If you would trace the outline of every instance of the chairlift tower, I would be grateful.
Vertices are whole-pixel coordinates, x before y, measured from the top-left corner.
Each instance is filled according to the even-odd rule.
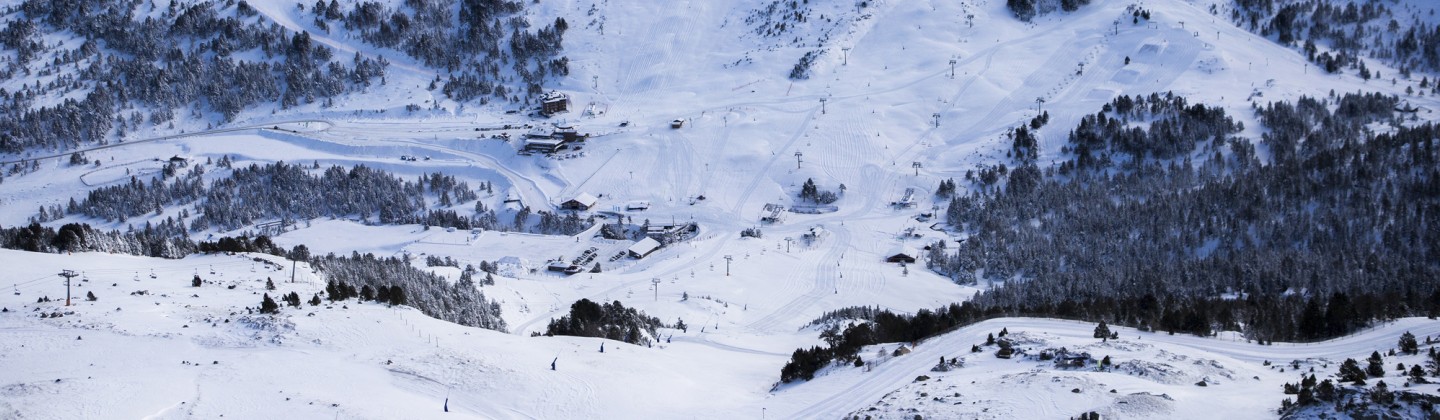
[[[65,277],[66,281],[66,306],[71,306],[71,279],[80,275],[72,270],[67,269],[58,274],[60,276]]]
[[[797,159],[797,169],[800,169],[802,160],[803,153],[799,151],[795,151],[795,156]]]
[[[729,277],[730,275],[730,264],[733,259],[733,255],[725,255],[724,258],[727,261],[726,266],[726,276]]]

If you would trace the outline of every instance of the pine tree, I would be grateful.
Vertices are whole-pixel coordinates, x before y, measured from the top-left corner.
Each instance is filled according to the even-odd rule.
[[[1426,383],[1425,374],[1425,370],[1418,364],[1414,364],[1416,365],[1412,365],[1408,373],[1411,378],[1411,382],[1422,383]]]
[[[407,298],[403,289],[398,285],[393,285],[390,289],[389,298],[389,304],[393,306],[396,305],[405,305],[407,302]]]
[[[193,277],[192,282],[192,287],[201,287],[202,283],[202,279],[201,278],[198,274]]]
[[[1316,388],[1316,397],[1322,401],[1333,401],[1336,397],[1336,389],[1334,384],[1330,379],[1326,379],[1321,381]]]
[[[274,290],[277,288],[276,287],[272,279],[268,278],[267,277],[266,284],[266,289],[269,290]]]
[[[1358,362],[1354,358],[1349,358],[1343,362],[1339,370],[1339,379],[1343,382],[1353,382],[1358,385],[1362,385],[1365,383],[1366,373],[1358,366]]]
[[[1399,338],[1398,347],[1400,351],[1408,354],[1415,355],[1419,353],[1418,346],[1419,345],[1414,335],[1407,331]]]
[[[263,314],[274,314],[278,312],[279,308],[278,304],[277,304],[267,293],[263,295],[263,299],[260,308],[260,312]]]
[[[98,297],[96,297],[93,292],[87,292],[86,300],[94,302],[93,301],[98,301]]]
[[[1106,323],[1102,320],[1094,329],[1093,338],[1101,338],[1102,341],[1107,340],[1111,336],[1111,332]]]
[[[1385,369],[1383,365],[1383,360],[1378,352],[1372,352],[1371,356],[1368,360],[1368,364],[1365,372],[1371,377],[1383,377],[1385,373]]]

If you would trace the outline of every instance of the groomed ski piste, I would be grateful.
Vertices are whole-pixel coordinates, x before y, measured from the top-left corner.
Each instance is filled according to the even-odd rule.
[[[903,267],[882,261],[890,249],[953,238],[914,217],[944,207],[930,193],[940,181],[1007,160],[1004,132],[1046,111],[1054,120],[1039,131],[1042,162],[1059,158],[1069,128],[1116,96],[1172,91],[1196,103],[1222,105],[1248,127],[1242,136],[1259,137],[1248,99],[1264,102],[1363,90],[1400,94],[1403,86],[1317,72],[1299,53],[1229,25],[1202,2],[1155,2],[1152,19],[1131,25],[1126,2],[1097,2],[1076,12],[1045,14],[1029,25],[1013,19],[1001,1],[874,1],[858,13],[851,4],[812,4],[815,23],[779,40],[755,36],[744,17],[765,2],[598,2],[555,1],[536,4],[532,21],[571,20],[565,47],[573,70],[557,89],[570,95],[577,109],[547,121],[451,102],[424,87],[436,74],[392,51],[378,50],[342,33],[315,38],[345,54],[383,55],[393,62],[387,84],[326,109],[311,104],[280,114],[264,108],[244,112],[232,128],[180,127],[191,135],[134,132],[132,140],[89,153],[101,167],[68,167],[61,158],[43,160],[43,170],[0,183],[0,223],[20,225],[41,205],[62,205],[96,187],[156,173],[170,155],[201,161],[229,156],[239,165],[273,162],[375,167],[410,179],[434,171],[497,186],[483,201],[495,209],[517,204],[544,211],[583,193],[601,197],[592,212],[656,223],[696,222],[699,235],[643,258],[601,259],[603,271],[566,277],[546,273],[540,262],[595,247],[607,256],[629,245],[595,238],[593,229],[572,237],[373,225],[343,219],[302,221],[273,240],[284,247],[304,244],[315,253],[438,256],[473,264],[511,257],[532,265],[500,276],[483,291],[502,306],[509,333],[460,326],[429,318],[411,308],[350,301],[283,309],[276,317],[248,314],[266,294],[323,292],[323,277],[280,258],[261,255],[201,255],[169,260],[102,254],[55,255],[0,251],[13,292],[0,295],[0,418],[797,418],[837,418],[854,414],[888,418],[1058,418],[1094,411],[1115,418],[1271,418],[1285,397],[1281,384],[1299,381],[1291,361],[1321,368],[1393,348],[1401,332],[1440,337],[1440,322],[1406,318],[1323,343],[1259,345],[1227,332],[1210,338],[1143,332],[1113,326],[1119,340],[1091,339],[1094,323],[1024,318],[993,319],[918,343],[891,343],[861,351],[873,368],[829,367],[809,382],[777,385],[780,368],[796,348],[822,344],[809,322],[830,309],[864,305],[907,313],[965,300],[990,284],[958,285],[917,265]],[[661,329],[662,342],[648,348],[592,338],[531,336],[582,298],[635,307],[668,323],[683,318],[689,330]],[[1055,368],[1052,363],[969,351],[1003,328],[1032,350],[1064,347],[1114,359],[1115,371]],[[527,129],[559,120],[593,135],[582,148],[553,157],[517,154]],[[833,213],[788,213],[780,224],[761,224],[764,204],[800,204],[795,195],[806,179],[841,195]],[[306,29],[309,22],[286,1],[256,1],[257,10],[286,27]],[[806,51],[823,51],[806,81],[784,77]],[[64,307],[64,269],[75,270],[73,306]],[[964,366],[947,372],[930,372],[939,357],[962,359]],[[893,208],[907,187],[921,192],[916,207]],[[53,223],[78,222],[122,230],[126,225],[72,216]],[[1440,109],[1433,97],[1406,97],[1421,108]],[[740,230],[759,226],[763,238],[743,238]],[[425,268],[456,280],[458,268]],[[624,209],[633,200],[651,203],[644,212]],[[825,232],[812,242],[799,240],[817,226]],[[1399,356],[1386,362],[1421,363],[1419,357]],[[211,283],[191,288],[194,274]],[[428,110],[406,114],[412,102]],[[890,357],[903,344],[911,353]]]

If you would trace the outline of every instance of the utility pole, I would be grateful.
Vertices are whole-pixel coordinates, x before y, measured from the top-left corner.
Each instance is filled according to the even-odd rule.
[[[66,306],[71,306],[71,279],[79,275],[72,270],[67,269],[58,274],[60,276],[65,277],[66,281],[67,294],[66,295]]]
[[[730,276],[730,264],[733,259],[733,255],[725,255],[724,258],[727,261],[726,266],[726,277]]]
[[[652,282],[655,292],[655,301],[659,302],[658,301],[658,288],[661,281],[658,277],[654,277],[656,278],[652,278]]]
[[[795,154],[797,160],[797,169],[800,169],[802,160],[803,153],[799,151],[795,152]]]
[[[298,261],[296,260],[292,260],[292,276],[290,280],[290,284],[295,282],[296,274],[296,268]]]

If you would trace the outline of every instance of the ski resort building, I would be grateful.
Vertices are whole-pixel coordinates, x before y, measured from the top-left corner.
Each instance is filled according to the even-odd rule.
[[[583,211],[588,210],[597,204],[598,200],[596,197],[588,193],[581,193],[574,198],[560,204],[561,210]]]
[[[801,241],[805,246],[810,247],[829,236],[829,232],[820,225],[816,225],[811,227],[807,232],[801,235]]]
[[[560,139],[556,139],[548,138],[528,138],[525,143],[525,151],[531,152],[548,153],[555,153],[566,148],[566,142]]]
[[[784,205],[769,203],[771,204],[765,204],[762,210],[760,219],[762,223],[773,224],[782,222],[785,209]]]
[[[893,249],[887,253],[885,261],[891,263],[914,263],[919,255],[919,252],[914,248],[902,245]]]
[[[684,239],[698,231],[698,225],[692,222],[687,223],[671,224],[653,224],[648,227],[646,231],[646,236],[653,239],[666,243],[673,243]]]
[[[646,237],[632,245],[627,251],[627,254],[633,258],[639,259],[649,255],[660,248],[660,243],[654,239],[649,237]]]
[[[572,125],[560,123],[550,127],[536,127],[529,130],[525,135],[525,146],[524,150],[528,152],[553,153],[570,148],[570,143],[583,143],[590,135],[582,134]]]
[[[541,114],[547,116],[552,116],[561,113],[568,112],[570,104],[570,100],[566,94],[556,91],[552,91],[541,97]]]
[[[897,201],[890,203],[897,208],[906,208],[916,206],[916,189],[912,187],[905,189],[902,197]]]

